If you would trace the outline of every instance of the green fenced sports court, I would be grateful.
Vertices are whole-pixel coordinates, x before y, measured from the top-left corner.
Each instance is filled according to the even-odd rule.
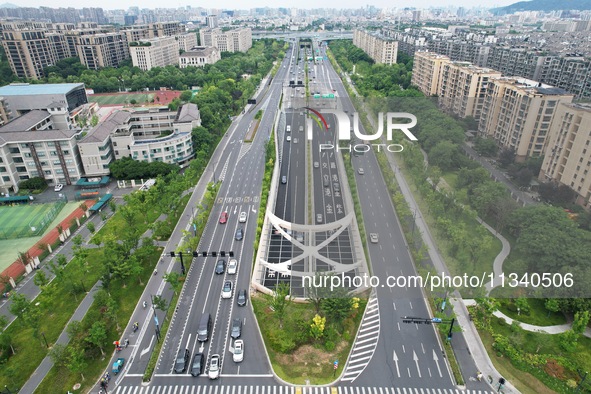
[[[95,102],[101,105],[106,105],[129,104],[132,99],[136,101],[137,104],[143,104],[153,99],[155,95],[152,93],[123,93],[119,94],[99,95],[88,95],[88,102]]]
[[[28,237],[34,237],[42,234],[60,212],[65,205],[65,201],[59,201],[54,203],[5,206],[0,207],[0,240],[12,239]]]

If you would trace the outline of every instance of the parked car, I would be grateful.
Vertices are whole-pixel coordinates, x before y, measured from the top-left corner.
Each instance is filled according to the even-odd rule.
[[[234,345],[233,360],[235,362],[242,362],[244,357],[244,347],[243,340],[239,340],[241,339],[235,341]]]
[[[227,271],[229,275],[233,275],[236,274],[237,270],[237,265],[238,263],[236,259],[230,259],[229,263],[228,264],[228,269]]]
[[[203,374],[204,368],[205,366],[204,357],[203,353],[196,353],[193,358],[190,372],[192,376],[196,377],[202,374]]]
[[[247,301],[247,297],[246,290],[244,289],[240,289],[237,296],[237,305],[240,306],[245,306]]]
[[[232,282],[230,281],[225,281],[224,285],[223,286],[221,297],[223,299],[228,299],[232,297]]]
[[[215,270],[215,274],[217,274],[219,275],[224,273],[225,271],[226,265],[226,261],[222,259],[221,259],[217,261]]]
[[[64,185],[62,184],[56,184],[54,188],[54,191],[57,192],[61,191],[63,189]]]
[[[208,372],[209,379],[218,379],[219,377],[220,362],[220,358],[219,354],[215,354],[211,356],[210,362],[209,373]]]
[[[231,337],[235,339],[239,338],[241,336],[242,320],[238,318],[234,318],[232,322],[231,331]]]
[[[174,367],[174,372],[178,374],[183,373],[186,371],[190,356],[190,353],[188,349],[181,349],[178,355],[177,356]]]

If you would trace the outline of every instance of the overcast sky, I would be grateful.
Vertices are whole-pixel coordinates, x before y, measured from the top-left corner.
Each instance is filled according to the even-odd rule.
[[[223,9],[247,9],[257,7],[275,7],[316,8],[320,7],[329,8],[358,8],[368,5],[373,5],[380,8],[407,7],[427,8],[433,6],[440,7],[444,6],[485,7],[495,7],[511,4],[519,0],[415,0],[411,2],[398,0],[373,0],[369,1],[357,0],[326,0],[322,2],[315,0],[251,0],[247,2],[234,0],[202,1],[172,0],[164,2],[160,0],[104,0],[100,1],[92,0],[0,0],[2,3],[6,2],[25,7],[34,7],[45,6],[57,8],[62,7],[72,7],[76,8],[89,7],[101,7],[105,9],[126,9],[131,6],[137,6],[141,8],[176,7],[186,6]]]

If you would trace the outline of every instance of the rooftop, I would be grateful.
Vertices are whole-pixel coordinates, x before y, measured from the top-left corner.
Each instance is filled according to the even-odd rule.
[[[126,111],[116,111],[108,116],[106,120],[100,123],[89,132],[79,143],[92,142],[102,142],[106,140],[109,135],[122,125],[128,122],[129,118],[131,117],[131,113]]]
[[[187,103],[181,107],[178,113],[177,119],[176,121],[180,123],[192,122],[192,121],[200,119],[200,114],[197,105],[192,103]]]
[[[10,96],[33,95],[62,94],[67,94],[72,90],[79,87],[85,88],[83,83],[44,84],[12,83],[12,84],[0,87],[0,96]]]
[[[33,110],[11,121],[0,128],[0,133],[11,132],[20,132],[27,131],[34,126],[45,119],[51,116],[46,110]]]
[[[8,143],[34,142],[41,141],[48,141],[69,140],[82,131],[78,129],[74,130],[47,130],[24,132],[8,132],[0,134],[0,147]]]

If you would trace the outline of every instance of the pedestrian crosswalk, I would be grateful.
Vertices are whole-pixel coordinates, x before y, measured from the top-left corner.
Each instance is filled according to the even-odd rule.
[[[352,351],[342,377],[342,381],[346,381],[353,382],[365,369],[371,360],[378,343],[380,331],[380,320],[377,295],[372,290],[361,324],[358,334],[353,345]]]
[[[320,387],[300,386],[296,387],[290,386],[264,386],[244,385],[220,386],[216,385],[208,386],[200,385],[197,380],[194,385],[184,385],[136,386],[118,387],[112,392],[116,394],[492,394],[493,392],[489,390],[481,390],[475,389],[462,390],[454,388],[421,388],[399,387]]]

